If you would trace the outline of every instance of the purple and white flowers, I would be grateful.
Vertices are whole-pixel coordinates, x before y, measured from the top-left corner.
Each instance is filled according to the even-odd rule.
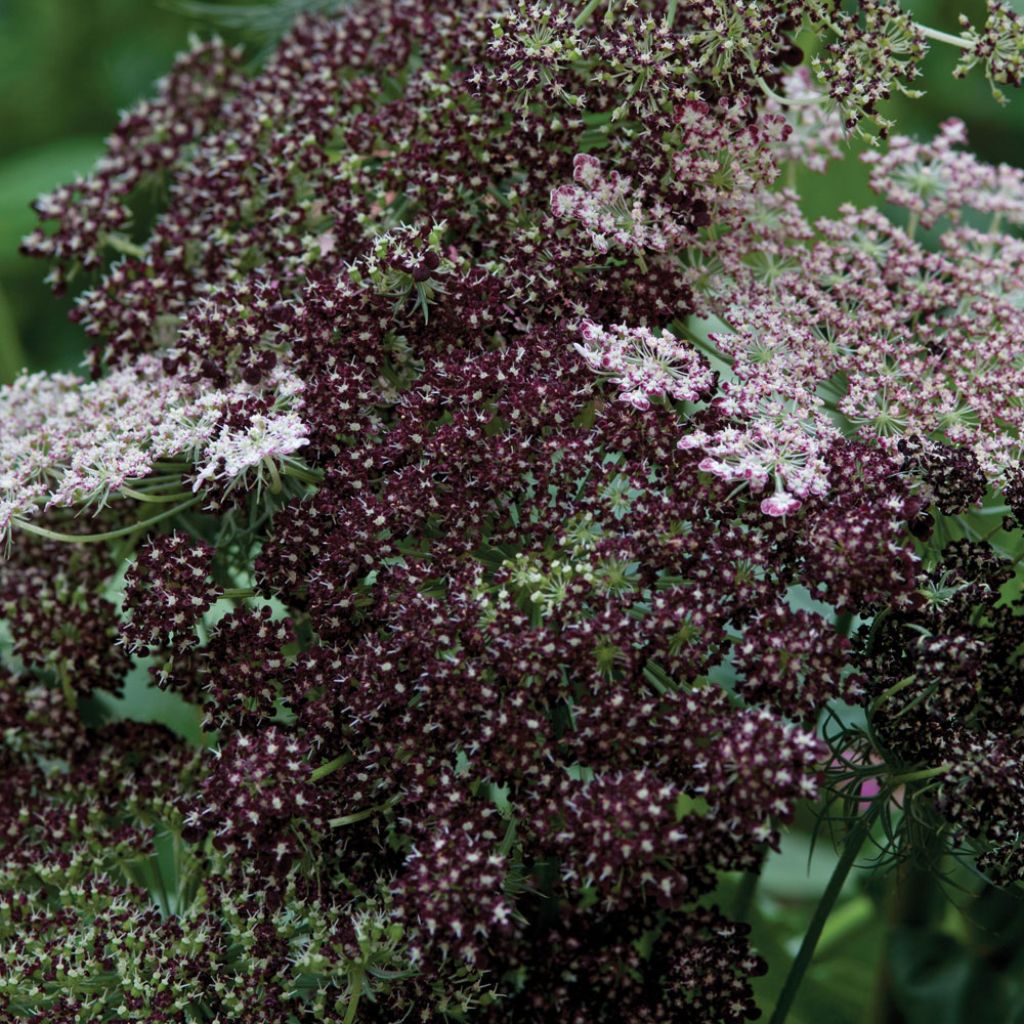
[[[23,248],[52,262],[58,288],[80,267],[96,272],[73,314],[95,340],[90,376],[31,374],[0,391],[0,600],[14,656],[0,675],[0,1015],[62,1023],[116,1020],[602,1022],[736,1024],[759,1016],[754,980],[765,971],[745,925],[712,908],[730,872],[757,872],[800,802],[860,793],[865,770],[881,787],[855,838],[897,787],[948,840],[999,879],[1021,878],[1022,669],[1019,597],[1001,595],[1020,552],[1024,359],[1024,244],[1005,231],[1022,220],[1021,172],[965,155],[957,122],[923,145],[897,136],[871,160],[872,186],[911,213],[906,223],[851,206],[812,225],[778,179],[781,162],[839,159],[844,133],[886,125],[875,104],[913,78],[928,35],[892,0],[865,0],[856,16],[831,4],[638,2],[510,5],[498,0],[358,1],[298,19],[260,69],[245,73],[240,52],[214,40],[181,57],[154,99],[125,114],[97,171],[37,202],[42,223]],[[197,749],[155,725],[102,720],[136,671],[173,693],[206,734]],[[961,50],[1003,84],[1019,78],[1020,25],[996,2],[985,30],[958,36]],[[143,243],[129,238],[132,192],[159,177],[164,207]],[[822,37],[813,80],[795,41],[801,28]],[[843,733],[830,752],[819,722],[843,703]],[[945,234],[930,248],[915,233],[945,217]],[[965,208],[993,215],[985,230],[967,225]]]

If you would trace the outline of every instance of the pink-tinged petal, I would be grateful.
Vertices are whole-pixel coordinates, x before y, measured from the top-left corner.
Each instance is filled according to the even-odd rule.
[[[802,506],[802,502],[797,498],[783,491],[774,494],[760,503],[760,509],[764,514],[774,517],[780,517],[795,513]]]

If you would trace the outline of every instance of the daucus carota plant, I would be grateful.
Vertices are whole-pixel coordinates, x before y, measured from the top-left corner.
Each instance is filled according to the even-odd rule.
[[[73,314],[94,341],[86,376],[27,375],[0,393],[0,596],[11,638],[0,693],[0,1011],[14,1021],[740,1022],[759,1016],[751,980],[768,968],[721,900],[723,874],[757,871],[800,801],[854,808],[843,871],[875,826],[898,857],[922,823],[1000,881],[1024,877],[1019,606],[1007,591],[1024,515],[1024,244],[1008,233],[1024,219],[1024,173],[971,157],[959,121],[925,144],[897,136],[871,154],[871,185],[908,216],[844,207],[835,218],[810,224],[778,173],[787,160],[821,170],[851,134],[889,128],[876,105],[914,80],[929,40],[951,42],[996,83],[1017,84],[1024,40],[1015,15],[995,1],[984,26],[951,36],[919,25],[894,2],[704,3],[654,0],[569,4],[354,0],[299,17],[256,71],[219,39],[194,45],[148,100],[124,115],[94,173],[37,201],[41,222],[23,249],[49,260],[58,290],[84,279]],[[104,721],[104,699],[139,671],[198,710],[205,742],[197,748],[154,724]],[[163,208],[151,226],[132,223],[133,196],[144,183],[162,189]],[[813,929],[774,1013],[781,1022],[813,947]],[[866,776],[882,780],[870,807],[854,798]]]

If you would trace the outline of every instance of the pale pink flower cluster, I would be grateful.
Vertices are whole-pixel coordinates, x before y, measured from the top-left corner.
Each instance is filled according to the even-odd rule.
[[[676,400],[696,401],[709,395],[715,385],[715,374],[706,361],[694,348],[667,332],[658,334],[646,328],[621,325],[605,327],[586,321],[579,330],[585,342],[574,346],[594,371],[604,375],[619,388],[619,399],[642,411],[649,409],[652,400],[664,395]]]
[[[301,418],[302,383],[287,370],[278,366],[260,386],[237,383],[220,390],[182,374],[169,375],[157,356],[140,356],[131,366],[115,369],[99,380],[89,381],[72,374],[25,374],[0,392],[0,535],[9,529],[13,517],[31,517],[41,508],[101,506],[154,471],[154,463],[171,460],[188,463],[198,470],[194,489],[215,478],[228,486],[248,484],[248,473],[271,460],[286,460],[307,443],[306,428]],[[248,422],[238,427],[238,411],[253,399],[269,400],[271,413],[250,416]],[[231,411],[233,427],[225,421]]]
[[[784,119],[791,129],[788,138],[779,141],[775,148],[776,157],[781,161],[794,161],[815,172],[824,173],[829,160],[841,159],[843,155],[841,145],[847,136],[838,107],[816,83],[807,66],[799,66],[783,78],[781,99],[769,98],[764,106],[766,110]]]
[[[946,122],[937,140],[923,145],[899,138],[873,162],[874,183],[893,201],[908,204],[924,224],[947,215],[955,224],[934,246],[926,246],[879,211],[842,207],[838,217],[807,224],[791,193],[751,193],[750,214],[728,230],[692,240],[687,265],[700,317],[689,328],[705,335],[724,360],[713,402],[728,421],[723,428],[685,433],[680,447],[702,451],[701,469],[765,495],[761,507],[767,515],[786,515],[829,490],[829,451],[841,436],[855,436],[895,452],[900,436],[929,437],[972,450],[986,476],[996,483],[1021,464],[1024,447],[1024,243],[991,225],[984,231],[957,224],[963,207],[1001,216],[1005,223],[1024,223],[1024,172],[1006,167],[992,167],[954,149],[965,139],[959,122]],[[709,398],[710,376],[694,376],[693,352],[673,338],[622,326],[610,329],[588,325],[580,350],[592,367],[618,383],[621,399],[645,410],[656,395]]]
[[[764,215],[705,245],[710,262],[694,261],[693,282],[701,290],[702,316],[719,318],[728,327],[709,336],[730,364],[731,378],[723,379],[721,407],[736,419],[740,435],[686,441],[707,451],[709,470],[738,481],[764,451],[784,453],[798,435],[774,414],[757,409],[756,402],[782,400],[799,409],[804,432],[813,439],[799,457],[817,479],[808,493],[817,493],[828,472],[817,456],[837,430],[895,450],[898,437],[914,435],[940,439],[972,450],[989,479],[997,482],[1020,462],[1024,445],[1024,242],[1009,235],[959,226],[944,234],[935,249],[920,243],[878,211],[843,207],[838,218],[818,221],[813,231],[784,196]],[[966,181],[956,186],[977,208],[993,209],[994,200],[981,194],[1001,172],[980,164],[974,192]],[[778,472],[786,493],[802,496],[788,476],[787,460],[779,459]],[[750,478],[767,486],[766,473],[773,473],[770,456]],[[1007,202],[1002,204],[1009,220],[1016,216]]]
[[[1024,171],[1006,164],[987,165],[972,154],[956,148],[967,144],[966,128],[961,120],[953,118],[944,122],[937,137],[929,143],[920,143],[906,136],[894,136],[884,153],[869,151],[861,158],[871,165],[870,182],[872,188],[890,202],[907,208],[918,217],[923,227],[930,227],[944,217],[958,222],[963,210],[968,208],[998,217],[1010,224],[1024,224]]]
[[[701,100],[688,100],[677,107],[675,117],[681,139],[672,157],[674,177],[678,186],[714,209],[716,220],[731,219],[749,209],[752,200],[778,177],[779,146],[785,143],[791,130],[784,117],[772,112],[763,113],[753,120],[749,100],[723,100],[712,106]]]
[[[263,470],[290,456],[308,442],[306,425],[295,412],[286,412],[271,416],[255,415],[243,429],[222,428],[205,447],[203,454],[205,464],[196,477],[192,490],[197,491],[208,479],[219,479],[230,482],[245,478],[248,471],[254,471],[261,478]]]
[[[592,244],[599,253],[606,253],[614,245],[633,252],[651,251],[662,252],[677,246],[689,233],[688,229],[672,220],[668,209],[657,200],[648,208],[645,204],[645,190],[641,187],[634,187],[630,177],[621,175],[616,171],[605,172],[599,159],[593,155],[580,153],[574,159],[574,184],[566,184],[552,190],[550,196],[551,211],[558,220],[579,222],[589,233]]]
[[[748,418],[741,427],[729,427],[713,432],[695,431],[683,436],[677,444],[683,450],[701,449],[705,455],[698,468],[730,482],[745,485],[756,494],[762,493],[771,485],[773,491],[760,502],[761,512],[771,516],[782,516],[795,513],[809,496],[827,494],[829,486],[827,450],[838,433],[827,424],[801,413],[786,402],[765,403],[760,415]]]

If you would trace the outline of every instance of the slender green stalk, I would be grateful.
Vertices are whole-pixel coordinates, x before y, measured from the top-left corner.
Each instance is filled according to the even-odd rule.
[[[667,7],[665,18],[665,22],[666,28],[670,30],[673,28],[677,12],[678,4],[678,0],[669,0]]]
[[[235,599],[246,599],[255,596],[255,591],[251,588],[243,587],[237,588],[227,588],[222,591],[220,595],[222,598]]]
[[[950,763],[944,763],[940,765],[932,768],[918,770],[900,775],[892,776],[889,781],[890,788],[912,782],[923,781],[940,776],[949,772],[952,766]]]
[[[172,483],[179,483],[185,470],[176,472],[169,471],[150,475],[136,480],[135,483],[136,488],[140,489],[152,486],[160,486]]]
[[[15,516],[11,522],[18,528],[26,532],[52,540],[68,543],[99,543],[126,536],[136,531],[171,517],[197,504],[200,500],[200,496],[194,496],[189,500],[149,518],[131,524],[119,529],[96,534],[67,534],[50,530]]]
[[[917,679],[916,675],[912,674],[900,680],[888,688],[871,702],[868,709],[869,715],[873,714],[877,709],[880,706],[893,696],[914,683]]]
[[[73,687],[65,664],[62,662],[58,664],[57,672],[62,691],[66,704],[72,711],[76,709],[78,705],[78,699],[77,694]]]
[[[377,805],[351,814],[331,819],[327,822],[331,828],[339,828],[365,820],[373,816],[378,813],[383,809],[383,805]]]
[[[342,754],[311,771],[310,782],[316,782],[329,775],[347,763],[351,760],[351,754]]]
[[[183,501],[182,500],[192,496],[193,492],[189,491],[181,491],[170,494],[166,494],[148,493],[136,490],[125,486],[121,488],[123,494],[136,500],[141,502],[157,504],[164,504]]]
[[[804,976],[813,958],[814,952],[825,924],[838,898],[849,873],[882,805],[882,801],[890,799],[888,791],[883,790],[875,799],[867,811],[855,822],[846,839],[842,853],[826,888],[819,901],[770,1019],[770,1024],[784,1024],[791,1009]]]
[[[974,48],[974,44],[968,39],[961,36],[955,35],[939,30],[933,29],[928,26],[918,23],[914,26],[927,38],[963,49],[970,50]]]
[[[282,482],[276,465],[272,457],[267,456],[262,460],[269,473],[271,478],[270,492],[274,494],[279,494],[282,489]]]
[[[577,16],[574,22],[575,27],[579,28],[586,24],[603,1],[604,0],[588,0],[588,2]]]
[[[356,1019],[357,1010],[364,986],[365,970],[361,964],[357,964],[353,969],[350,978],[351,993],[343,1024],[352,1024]]]
[[[312,484],[317,484],[323,481],[323,473],[317,470],[309,470],[286,463],[283,463],[280,470],[282,475],[303,481]]]
[[[761,76],[756,79],[757,84],[764,94],[781,106],[787,107],[820,106],[821,100],[818,96],[803,98],[802,99],[786,97],[774,91]]]
[[[133,242],[125,236],[120,234],[113,233],[107,235],[104,240],[108,245],[116,251],[129,256],[139,259],[144,259],[146,255],[146,250],[141,246]]]
[[[1010,512],[1009,505],[1003,504],[999,504],[978,509],[971,510],[971,514],[977,516],[1004,516]]]

